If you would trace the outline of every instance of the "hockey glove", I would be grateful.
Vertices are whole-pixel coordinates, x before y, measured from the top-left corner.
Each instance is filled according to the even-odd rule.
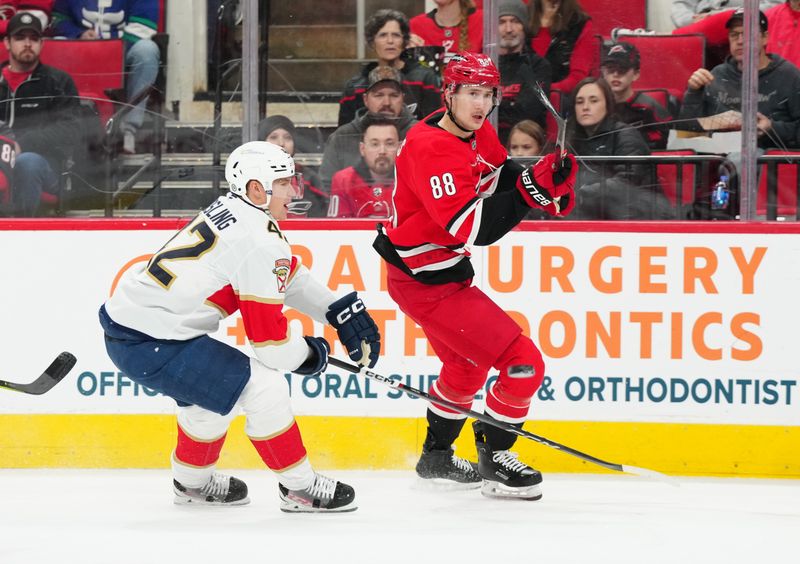
[[[577,164],[573,155],[569,154],[564,157],[561,167],[553,171],[556,155],[551,153],[547,155],[534,165],[528,167],[520,175],[516,184],[527,204],[532,207],[543,209],[551,215],[558,216],[567,216],[575,205],[574,186],[577,173]]]
[[[357,297],[356,291],[351,293],[330,304],[326,317],[328,321],[337,331],[340,340],[345,347],[351,360],[363,366],[374,367],[377,362],[380,351],[380,336],[377,326],[367,311],[361,299]]]
[[[330,346],[324,338],[304,336],[304,338],[309,348],[309,357],[293,372],[303,375],[316,375],[322,372],[326,369],[328,362],[328,355],[330,351]]]

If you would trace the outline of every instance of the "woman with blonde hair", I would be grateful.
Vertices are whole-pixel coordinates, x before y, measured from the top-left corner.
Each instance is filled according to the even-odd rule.
[[[529,0],[528,9],[530,15],[529,28],[532,37],[531,48],[550,63],[552,71],[551,89],[559,90],[565,93],[571,92],[578,82],[590,75],[597,65],[599,47],[593,22],[577,0]]]

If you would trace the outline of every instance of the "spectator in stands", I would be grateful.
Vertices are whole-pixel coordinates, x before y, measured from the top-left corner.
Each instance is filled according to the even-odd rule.
[[[483,46],[483,11],[476,9],[473,0],[433,0],[437,7],[429,12],[416,15],[410,21],[410,29],[411,33],[410,42],[411,46],[440,46],[444,48],[444,62],[446,63],[453,54],[459,51],[467,51],[482,52]]]
[[[530,0],[528,7],[530,16],[529,21],[529,29],[532,36],[531,48],[550,63],[552,75],[551,88],[567,93],[572,91],[578,82],[591,74],[592,70],[596,68],[599,48],[593,23],[577,0]]]
[[[549,96],[551,71],[549,63],[530,49],[527,43],[527,17],[526,8],[521,0],[504,0],[498,7],[499,24],[498,37],[499,70],[501,76],[502,98],[499,106],[498,127],[499,138],[503,144],[507,141],[511,126],[524,119],[534,120],[544,127],[547,111],[535,91],[536,84],[540,84],[545,94]]]
[[[0,37],[5,37],[8,24],[10,20],[16,13],[24,11],[36,16],[40,21],[42,25],[42,29],[46,30],[50,24],[50,19],[54,0],[0,0]]]
[[[339,171],[333,176],[328,216],[342,218],[364,218],[387,219],[393,216],[392,193],[394,185],[394,165],[400,141],[396,121],[383,116],[374,115],[368,117],[359,147],[361,158],[356,164]]]
[[[651,150],[661,150],[666,149],[669,133],[669,123],[673,119],[668,110],[647,94],[634,91],[633,85],[640,75],[640,57],[637,47],[626,42],[617,42],[604,51],[601,63],[602,76],[610,86],[615,100],[614,112],[619,120],[631,126],[637,127],[647,142]]]
[[[531,120],[522,120],[514,125],[511,129],[506,147],[510,156],[515,157],[530,157],[542,155],[545,147],[546,139],[545,130],[537,123]]]
[[[723,63],[709,71],[703,68],[696,70],[689,79],[680,114],[681,120],[691,120],[698,117],[697,122],[681,123],[683,129],[708,130],[725,129],[732,130],[741,129],[742,69],[744,48],[743,29],[744,11],[738,10],[729,16],[726,26],[729,31],[730,57]],[[800,144],[800,70],[780,56],[766,53],[768,38],[768,22],[766,16],[759,12],[760,36],[760,51],[758,65],[758,89],[759,95],[757,119],[759,147],[798,148]]]
[[[676,27],[680,27],[687,26],[705,19],[710,16],[733,9],[741,8],[744,4],[743,0],[672,0],[671,19]],[[764,10],[777,5],[782,0],[760,0],[760,8]]]
[[[298,217],[324,217],[327,212],[329,200],[327,193],[322,189],[322,184],[318,174],[309,168],[304,166],[295,160],[295,171],[302,174],[304,188],[303,195],[303,200],[289,202],[289,218]],[[283,148],[290,156],[294,157],[296,152],[295,138],[296,130],[294,123],[287,117],[283,115],[274,115],[261,120],[258,126],[258,139],[270,142]]]
[[[770,33],[767,48],[767,52],[779,55],[800,68],[800,20],[800,0],[787,0],[787,1],[766,11]]]
[[[664,219],[672,216],[667,199],[657,186],[653,187],[646,185],[650,177],[648,167],[640,164],[606,164],[598,162],[581,164],[576,183],[576,204],[573,214],[577,219],[611,219],[615,220]],[[574,111],[568,122],[568,146],[579,156],[623,156],[650,155],[649,147],[639,132],[616,120],[613,113],[614,99],[610,86],[603,78],[588,77],[580,82],[573,93]]]
[[[397,69],[401,74],[406,103],[415,107],[411,110],[417,118],[422,118],[441,107],[440,79],[434,70],[402,55],[410,40],[410,31],[408,19],[402,12],[389,9],[378,10],[365,24],[365,39],[368,46],[374,49],[377,55],[377,61],[365,65],[361,72],[347,81],[340,103],[338,125],[341,126],[350,122],[356,117],[356,112],[364,106],[363,95],[367,88],[369,74],[376,66],[388,66]]]
[[[401,140],[405,138],[406,132],[417,121],[405,105],[403,90],[401,84],[402,76],[397,69],[385,66],[379,66],[372,69],[368,77],[367,88],[363,95],[365,107],[359,110],[355,118],[332,133],[326,142],[320,172],[324,188],[329,190],[333,176],[336,172],[356,163],[360,156],[359,145],[370,114],[380,114],[396,120]]]
[[[156,34],[159,18],[159,0],[105,0],[101,2],[94,0],[56,0],[53,9],[54,35],[87,40],[121,38],[125,41],[126,95],[128,101],[132,102],[149,90],[157,78],[160,55],[159,48],[151,38]],[[135,153],[136,132],[142,127],[147,100],[146,94],[123,119],[123,152]]]
[[[0,121],[0,217],[5,217],[13,214],[11,184],[13,180],[13,168],[16,158],[20,151],[19,145],[16,143],[13,131],[5,122]]]
[[[694,14],[695,18],[691,20],[685,16],[681,21],[687,22],[673,30],[672,34],[702,34],[706,40],[705,64],[707,68],[712,68],[718,64],[723,63],[728,55],[728,31],[725,26],[731,13],[743,6],[743,0],[699,0],[692,0],[681,3],[690,5],[692,10],[697,5],[699,13]],[[762,11],[774,6],[781,0],[760,0],[760,7]],[[675,21],[674,12],[673,13],[673,21]]]
[[[78,126],[75,120],[79,105],[77,89],[71,77],[62,71],[41,63],[42,33],[41,20],[26,12],[19,12],[9,22],[4,43],[9,55],[9,61],[2,66],[0,77],[0,119],[11,127],[21,150],[15,161],[12,188],[13,207],[17,215],[33,216],[38,213],[42,193],[58,194],[60,175],[76,141]]]

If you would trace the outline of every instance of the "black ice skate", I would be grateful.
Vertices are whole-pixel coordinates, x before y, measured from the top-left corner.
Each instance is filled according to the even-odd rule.
[[[279,495],[282,502],[280,509],[285,512],[310,513],[339,512],[348,512],[356,510],[354,490],[351,486],[316,473],[314,483],[308,488],[304,490],[290,490],[279,482]]]
[[[189,488],[173,479],[173,484],[175,496],[174,503],[181,505],[191,504],[221,506],[233,506],[249,504],[248,490],[247,486],[243,481],[236,478],[215,472],[204,486],[197,488]]]
[[[478,472],[476,464],[455,455],[452,447],[445,450],[428,449],[424,445],[422,454],[416,466],[416,474],[422,479],[424,484],[435,489],[448,490],[454,490],[475,489],[480,487],[482,480]]]
[[[488,497],[510,499],[533,500],[541,499],[542,495],[540,487],[542,480],[541,473],[521,462],[517,458],[518,454],[507,450],[492,451],[490,445],[486,443],[480,422],[474,422],[474,426],[478,456],[478,471],[483,479],[482,494]]]

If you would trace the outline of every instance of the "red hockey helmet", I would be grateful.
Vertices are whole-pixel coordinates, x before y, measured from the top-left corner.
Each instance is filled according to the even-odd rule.
[[[461,85],[478,85],[497,89],[500,85],[500,74],[491,58],[487,55],[464,51],[452,56],[443,73],[443,85],[445,89],[453,89]]]

